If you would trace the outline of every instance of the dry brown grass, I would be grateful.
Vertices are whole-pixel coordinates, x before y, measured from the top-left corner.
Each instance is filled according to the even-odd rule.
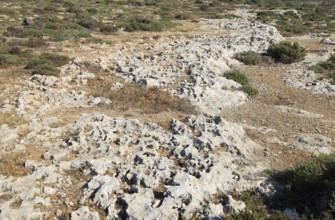
[[[6,202],[7,201],[11,199],[12,199],[13,195],[11,194],[4,194],[0,196],[0,203]]]
[[[15,209],[19,208],[21,205],[22,204],[22,200],[20,199],[18,199],[16,200],[9,205],[11,207],[9,208]]]
[[[54,195],[50,197],[52,201],[56,202],[54,206],[50,210],[50,207],[40,206],[42,205],[35,206],[35,208],[40,208],[42,211],[50,213],[46,220],[52,220],[56,218],[59,219],[70,219],[71,212],[76,210],[81,207],[79,201],[83,195],[83,189],[84,185],[88,182],[92,175],[86,175],[82,172],[89,167],[83,166],[77,169],[66,170],[64,174],[67,178],[71,179],[72,184],[67,186],[64,190],[66,197],[63,197],[58,195]],[[95,211],[98,212],[100,219],[105,219],[106,215],[105,211],[96,206],[91,200],[87,200],[83,205],[89,207],[91,211]],[[62,215],[56,217],[56,213],[58,209],[62,211]],[[73,202],[72,206],[68,205],[68,201]]]
[[[4,175],[5,176],[24,176],[28,174],[29,172],[29,170],[25,168],[25,165],[26,157],[24,153],[8,153],[1,155],[0,162],[0,174]]]
[[[21,125],[27,123],[27,120],[17,115],[13,112],[5,113],[0,112],[0,124],[7,124],[9,127],[13,128],[19,125]]]
[[[33,160],[38,162],[42,160],[42,156],[46,149],[44,148],[30,144],[25,146],[26,150],[23,152],[7,152],[0,155],[0,174],[4,175],[5,176],[10,176],[19,177],[28,175],[28,174],[32,171],[26,168],[25,167],[25,161],[28,160]]]
[[[172,96],[168,92],[163,91],[156,87],[150,87],[135,85],[127,85],[121,89],[117,90],[111,90],[106,88],[99,94],[95,94],[98,96],[103,96],[111,99],[112,101],[111,107],[115,110],[121,110],[123,111],[131,109],[141,109],[143,113],[151,114],[155,114],[166,111],[171,112],[177,112],[189,114],[196,114],[195,106],[194,108],[188,100]]]
[[[118,110],[125,111],[131,109],[138,109],[142,110],[142,113],[153,114],[164,112],[178,112],[188,114],[196,114],[195,108],[188,100],[175,97],[157,87],[149,87],[142,85],[136,85],[125,83],[123,79],[117,76],[103,72],[87,64],[87,69],[95,74],[95,78],[88,80],[88,83],[86,87],[86,91],[93,96],[98,97],[104,97],[112,100],[111,108],[114,110]],[[116,82],[123,83],[124,87],[118,90],[111,90],[111,85]]]

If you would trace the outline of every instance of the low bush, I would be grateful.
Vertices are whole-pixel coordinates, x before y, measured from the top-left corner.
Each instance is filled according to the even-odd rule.
[[[279,209],[290,208],[306,216],[313,216],[319,219],[335,219],[335,156],[333,153],[332,155],[324,156],[305,162],[298,166],[294,169],[280,174],[277,174],[280,182],[285,186],[283,193],[277,195],[272,202],[274,207]]]
[[[100,28],[100,32],[107,34],[112,33],[117,31],[117,27],[113,26],[113,25],[106,24],[104,25]]]
[[[69,62],[69,58],[67,56],[55,54],[47,53],[42,53],[37,57],[33,59],[26,65],[25,69],[32,70],[32,74],[36,74],[52,76],[58,76],[60,71],[56,68],[62,66],[68,63]]]
[[[0,66],[2,66],[2,67],[16,64],[16,60],[11,56],[4,54],[0,54]]]
[[[159,32],[157,31],[162,31],[163,28],[171,28],[175,26],[174,22],[173,24],[169,19],[162,19],[154,21],[144,18],[134,18],[129,20],[124,28],[124,31],[128,32],[141,31],[153,31]]]
[[[90,14],[94,14],[98,13],[98,10],[95,8],[90,8],[86,10],[88,11],[86,12],[92,13]]]
[[[230,72],[226,72],[224,75],[226,78],[234,81],[242,85],[242,86],[241,90],[250,96],[255,96],[258,94],[258,90],[250,85],[249,80],[244,74],[238,71],[228,71]]]
[[[270,45],[267,51],[267,54],[271,57],[277,62],[281,62],[285,64],[292,64],[290,63],[301,61],[306,55],[306,50],[297,43],[284,42],[280,42],[280,43]]]
[[[32,72],[33,75],[37,74],[42,75],[50,76],[54,76],[58,77],[60,72],[56,67],[46,64],[41,64],[43,65],[39,65],[34,68]]]
[[[46,42],[41,38],[29,38],[28,41],[22,46],[26,46],[32,48],[36,48],[40,47],[47,46]]]
[[[249,85],[244,86],[242,87],[242,91],[244,92],[250,96],[254,96],[258,95],[258,90],[255,88]]]
[[[265,198],[257,192],[246,192],[236,196],[245,202],[246,208],[241,214],[234,214],[226,219],[242,220],[246,219],[253,220],[264,219],[273,220],[271,219],[285,220],[294,219],[283,213],[283,210],[287,208],[293,210],[299,214],[299,219],[335,219],[335,154],[324,155],[305,162],[290,170],[279,172],[273,172],[270,174],[270,178],[280,183],[284,188],[283,192],[279,192],[270,198]]]
[[[24,31],[24,28],[21,26],[9,26],[4,33],[5,36],[10,37],[15,37],[22,38],[27,37],[27,35]]]
[[[228,71],[230,72],[226,72],[224,75],[226,78],[234,81],[242,85],[243,86],[245,86],[249,84],[249,81],[247,77],[243,74],[238,71]]]
[[[92,30],[96,29],[100,26],[99,25],[98,21],[97,21],[91,17],[87,15],[81,14],[77,14],[76,16],[77,22],[79,25],[85,28]]]
[[[191,15],[190,17],[190,14],[183,13],[179,13],[175,15],[175,18],[179,20],[185,20],[190,19]]]
[[[143,18],[132,18],[124,28],[125,31],[128,32],[132,32],[142,30],[147,31],[149,30],[152,23],[150,20]]]
[[[21,50],[23,49],[18,46],[20,45],[15,46],[7,44],[3,44],[0,48],[0,66],[3,67],[14,65],[19,65],[24,64],[29,57],[31,57],[31,51],[27,50]]]
[[[43,8],[45,9],[43,10],[48,11],[55,11],[53,12],[57,11],[56,7],[52,6],[47,6]]]
[[[258,65],[260,63],[260,59],[258,54],[252,51],[246,51],[248,52],[243,52],[235,55],[235,58],[240,61],[247,65]]]
[[[66,12],[71,13],[78,13],[82,12],[82,9],[78,7],[74,6],[70,6],[66,11]]]
[[[315,71],[313,72],[317,73],[324,75],[320,78],[328,78],[330,83],[333,85],[335,84],[335,54],[331,54],[328,60],[326,61],[324,61],[310,67],[310,70]]]
[[[15,46],[13,47],[12,47],[8,49],[8,53],[14,55],[19,55],[22,51],[20,47]]]

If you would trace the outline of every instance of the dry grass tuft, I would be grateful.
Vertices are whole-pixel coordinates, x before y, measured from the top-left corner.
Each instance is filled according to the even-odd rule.
[[[12,209],[16,209],[20,207],[22,203],[22,200],[20,199],[18,199],[16,200],[9,205]]]
[[[188,114],[196,114],[196,109],[188,100],[175,97],[164,91],[163,91],[156,87],[148,87],[140,85],[133,85],[129,84],[131,85],[126,85],[122,88],[118,90],[111,90],[107,87],[104,87],[99,93],[95,93],[96,96],[101,96],[106,97],[111,99],[112,101],[111,107],[115,110],[121,110],[123,111],[131,109],[140,109],[143,113],[152,114],[157,114],[163,112],[178,112]]]
[[[20,125],[27,123],[27,121],[21,117],[12,112],[6,113],[4,113],[0,112],[0,124],[6,124],[10,127],[12,127],[12,128],[17,126]]]
[[[13,153],[7,153],[2,155],[0,159],[0,174],[1,174],[5,176],[24,176],[28,174],[29,172],[29,170],[25,168],[25,165],[26,157],[24,153],[15,153],[11,152]]]
[[[11,194],[4,194],[0,196],[0,203],[2,203],[10,200],[11,198],[12,200],[13,195]]]

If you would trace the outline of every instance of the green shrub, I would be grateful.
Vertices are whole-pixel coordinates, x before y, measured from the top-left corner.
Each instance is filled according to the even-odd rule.
[[[107,34],[112,33],[117,31],[117,28],[115,26],[106,24],[104,25],[100,28],[100,32],[105,33]]]
[[[247,86],[242,86],[242,91],[244,92],[250,96],[254,96],[258,95],[258,90],[255,88],[249,85],[245,85]]]
[[[327,60],[329,61],[335,63],[335,53],[334,53],[332,54],[331,54],[329,59]]]
[[[9,26],[4,33],[5,36],[10,37],[15,37],[22,38],[27,37],[27,35],[24,31],[24,28],[20,26]]]
[[[95,8],[90,8],[86,10],[88,11],[86,12],[92,13],[90,14],[94,14],[98,13],[98,10]]]
[[[233,80],[238,83],[242,85],[242,86],[241,90],[250,96],[255,96],[258,94],[258,90],[257,89],[252,87],[249,83],[249,81],[247,77],[242,73],[238,71],[231,71],[227,72],[223,75],[228,79]]]
[[[226,72],[224,75],[226,78],[234,81],[242,85],[243,86],[245,86],[249,84],[249,81],[247,77],[243,74],[238,71],[229,71],[231,72]]]
[[[330,82],[329,80],[330,84],[335,85],[335,72],[334,72],[330,74]]]
[[[322,73],[324,70],[324,68],[318,64],[311,66],[310,69],[311,70],[316,73]]]
[[[27,42],[23,45],[31,48],[36,48],[40,47],[47,46],[46,42],[41,38],[29,38]]]
[[[246,219],[251,220],[256,220],[261,219],[272,220],[276,219],[280,220],[293,219],[282,212],[285,208],[289,208],[295,211],[299,214],[300,219],[321,219],[328,220],[335,219],[335,154],[330,155],[324,155],[305,162],[290,170],[279,172],[274,172],[270,174],[270,179],[277,181],[284,186],[284,190],[275,194],[271,199],[262,197],[258,192],[247,192],[240,194],[238,199],[240,199],[245,202],[246,208],[241,214],[234,214],[226,219],[242,220]]]
[[[59,67],[64,65],[68,63],[70,59],[68,59],[70,58],[64,55],[53,54],[49,53],[42,53],[39,57],[40,59],[47,60],[53,65]]]
[[[15,46],[13,47],[12,47],[8,49],[8,53],[14,55],[18,55],[22,53],[20,52],[22,52],[20,47]]]
[[[146,31],[149,30],[151,24],[153,23],[149,20],[144,18],[132,18],[124,28],[125,31],[128,32],[132,32],[142,30]]]
[[[0,66],[7,66],[16,64],[15,58],[14,60],[13,57],[5,54],[4,54],[0,54]]]
[[[296,210],[304,216],[309,217],[313,215],[317,219],[324,219],[324,216],[332,216],[331,220],[335,218],[335,206],[331,206],[335,204],[335,154],[330,154],[332,155],[323,156],[303,163],[294,169],[278,175],[279,180],[285,187],[284,191],[276,196],[276,197],[272,202],[274,207],[279,209],[286,208],[290,208]]]
[[[258,65],[260,63],[260,59],[258,55],[256,55],[258,54],[252,51],[246,51],[248,52],[243,52],[236,55],[235,58],[240,61],[247,65]]]
[[[47,6],[43,8],[45,9],[43,10],[48,11],[57,11],[56,7],[52,6]]]
[[[163,28],[170,28],[175,26],[175,24],[168,19],[162,19],[154,21],[144,18],[132,18],[132,19],[128,21],[124,28],[124,30],[127,32],[142,31],[154,31],[159,32],[157,31],[162,31]]]
[[[190,18],[191,16],[189,14],[183,13],[179,13],[175,15],[175,18],[179,20],[186,20]]]
[[[335,62],[327,61],[325,61],[318,64],[322,69],[323,67],[323,72],[326,71],[330,71],[335,70]]]
[[[280,42],[280,43],[270,45],[267,51],[267,54],[271,57],[277,62],[281,62],[285,64],[289,64],[294,62],[301,61],[306,55],[306,50],[297,43],[284,42]]]
[[[66,12],[71,13],[78,13],[82,12],[82,9],[78,7],[74,6],[70,6],[66,11]]]
[[[97,21],[91,17],[87,15],[81,14],[77,14],[76,19],[77,19],[77,23],[81,26],[88,29],[93,30],[99,27],[99,25],[98,21]]]
[[[328,78],[330,83],[333,85],[335,84],[335,54],[331,54],[328,60],[326,61],[324,61],[310,67],[310,70],[315,71],[313,72],[323,74],[320,78],[321,79]]]
[[[60,70],[59,70],[55,67],[47,64],[44,64],[37,66],[33,69],[32,74],[34,75],[36,74],[50,76],[54,76],[58,77],[60,72]]]
[[[25,68],[26,69],[32,70],[32,74],[36,74],[53,76],[57,76],[59,75],[59,71],[56,67],[61,67],[69,62],[69,58],[66,56],[56,54],[46,53],[42,53],[37,57],[33,59],[29,62],[28,63]]]

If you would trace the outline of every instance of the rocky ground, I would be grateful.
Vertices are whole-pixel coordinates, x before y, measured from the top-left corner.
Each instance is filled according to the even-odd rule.
[[[233,212],[238,212],[244,208],[244,203],[233,197],[234,193],[256,188],[267,195],[276,191],[275,184],[268,181],[264,171],[268,169],[281,170],[292,167],[300,161],[319,154],[332,152],[334,148],[335,126],[335,87],[325,80],[321,81],[308,68],[314,60],[325,60],[334,49],[333,44],[321,44],[319,38],[310,36],[306,39],[293,38],[288,40],[301,42],[311,52],[304,62],[289,65],[272,64],[249,67],[243,65],[233,58],[235,53],[251,50],[262,53],[270,44],[285,40],[273,26],[247,20],[251,15],[246,14],[246,18],[231,20],[204,20],[197,24],[185,23],[182,29],[157,35],[137,33],[133,40],[124,39],[112,45],[72,48],[62,44],[63,52],[75,58],[68,65],[64,66],[60,77],[34,75],[25,79],[9,74],[13,70],[3,70],[1,77],[1,115],[3,123],[0,127],[0,167],[3,172],[0,176],[0,219],[100,219],[175,219],[220,218]],[[251,98],[241,91],[241,85],[224,77],[224,72],[232,69],[238,69],[244,72],[260,93],[257,97]],[[320,56],[315,52],[315,47],[325,49]],[[156,87],[143,93],[143,86]]]

